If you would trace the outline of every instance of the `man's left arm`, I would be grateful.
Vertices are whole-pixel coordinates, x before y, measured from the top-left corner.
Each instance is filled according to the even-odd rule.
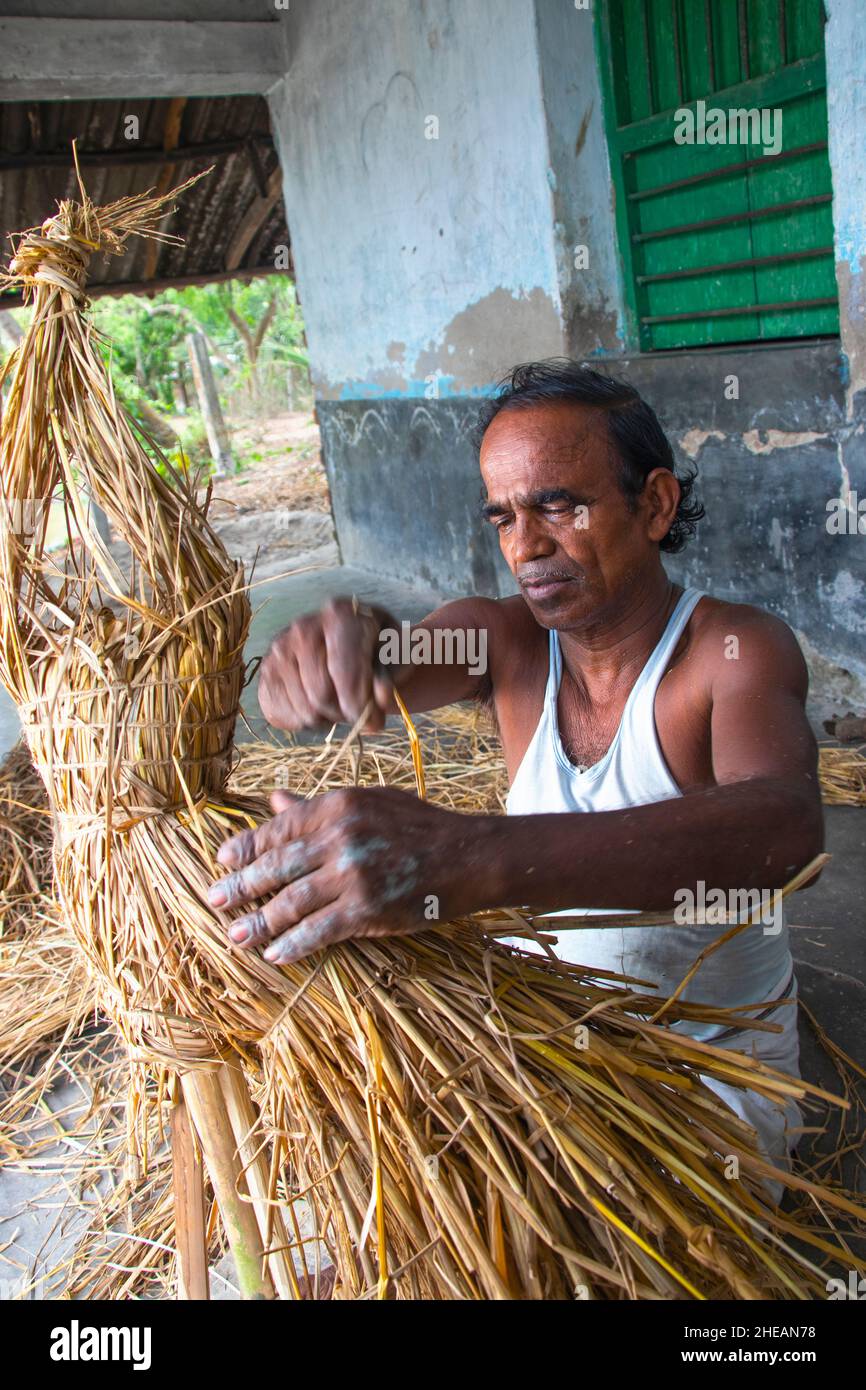
[[[823,823],[817,765],[817,745],[805,712],[807,673],[800,649],[786,624],[756,609],[740,609],[736,633],[709,632],[703,644],[719,654],[706,661],[711,703],[710,728],[714,786],[673,799],[624,810],[582,815],[509,818],[511,868],[505,886],[513,891],[499,902],[542,901],[549,910],[572,905],[666,911],[681,888],[695,889],[698,880],[720,889],[779,889],[823,849]],[[528,852],[524,865],[515,860],[522,840]],[[729,657],[731,634],[737,637],[736,658]],[[522,875],[526,892],[514,894]]]

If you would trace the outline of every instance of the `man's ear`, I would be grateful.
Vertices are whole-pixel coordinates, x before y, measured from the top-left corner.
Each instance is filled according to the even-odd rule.
[[[651,471],[646,478],[643,491],[643,497],[647,510],[649,539],[660,543],[668,533],[675,519],[682,493],[681,485],[670,469],[660,467]]]

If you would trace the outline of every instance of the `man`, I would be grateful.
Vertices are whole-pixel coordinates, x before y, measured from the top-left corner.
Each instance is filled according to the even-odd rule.
[[[487,519],[521,592],[502,601],[473,597],[446,604],[424,620],[423,629],[485,633],[488,664],[484,674],[467,661],[382,669],[380,633],[396,626],[389,614],[342,599],[294,623],[276,639],[261,668],[260,702],[267,719],[285,730],[356,721],[368,710],[368,727],[378,728],[395,708],[392,680],[411,712],[470,698],[488,701],[496,717],[511,784],[507,817],[457,815],[391,789],[348,789],[303,802],[276,792],[274,820],[224,845],[219,858],[232,872],[212,890],[214,907],[266,900],[230,929],[232,939],[278,962],[291,962],[340,940],[430,928],[425,906],[437,900],[441,920],[508,903],[545,910],[670,910],[674,904],[776,891],[822,850],[816,745],[804,710],[808,676],[795,639],[783,622],[751,606],[726,603],[670,582],[661,552],[679,550],[703,513],[691,497],[692,478],[677,478],[672,452],[654,414],[634,389],[565,359],[521,365],[483,412],[480,453]],[[786,1000],[758,1014],[781,1027],[774,1033],[677,1024],[699,1037],[750,1050],[795,1075],[797,1071],[795,987],[785,925],[777,912],[744,928],[706,960],[683,996],[730,1008]],[[559,932],[556,950],[565,958],[652,982],[664,996],[675,989],[700,951],[727,930],[695,911],[676,927],[605,928],[599,915],[591,928]],[[768,1155],[781,1163],[795,1140],[796,1106],[783,1113],[750,1094],[716,1087],[757,1129]]]

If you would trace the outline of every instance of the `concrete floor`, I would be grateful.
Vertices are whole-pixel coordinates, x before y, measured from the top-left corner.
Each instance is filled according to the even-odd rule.
[[[866,1038],[862,1022],[866,1000],[866,950],[862,923],[866,880],[866,813],[854,808],[830,807],[826,809],[827,847],[834,857],[817,885],[793,899],[789,914],[801,998],[812,1009],[831,1038],[862,1066],[866,1066]],[[316,609],[332,595],[355,593],[362,600],[383,603],[398,618],[417,620],[442,600],[442,595],[413,590],[360,570],[329,568],[291,576],[253,592],[257,605],[247,651],[250,658],[263,654],[274,634],[300,613]],[[36,1166],[28,1171],[0,1171],[0,1251],[10,1241],[4,1255],[39,1276],[52,1268],[73,1239],[79,1217],[61,1219],[50,1191],[64,1165],[64,1147],[47,1147]],[[800,1012],[803,1076],[838,1094],[839,1076]],[[5,694],[0,702],[0,757],[18,737],[17,716]],[[248,721],[256,733],[264,728],[254,681],[245,693],[244,703]],[[71,1083],[50,1098],[55,1113],[68,1105],[87,1103]],[[222,1266],[214,1283],[215,1296],[232,1297],[231,1270]],[[846,1165],[846,1180],[866,1192],[863,1170],[852,1155]],[[0,1298],[15,1294],[3,1281],[13,1279],[15,1271],[0,1258]],[[823,1141],[808,1137],[806,1148],[820,1154]],[[821,1123],[821,1113],[808,1122]]]

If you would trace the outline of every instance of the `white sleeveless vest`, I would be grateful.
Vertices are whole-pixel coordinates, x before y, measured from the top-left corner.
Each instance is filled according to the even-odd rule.
[[[654,707],[657,688],[702,592],[690,587],[683,592],[657,645],[632,688],[611,747],[600,761],[583,772],[570,763],[561,744],[556,708],[563,664],[557,631],[549,633],[549,672],[541,717],[512,784],[505,806],[509,815],[616,810],[682,796],[663,758],[656,730]],[[672,994],[701,950],[730,928],[727,924],[632,928],[578,928],[560,934],[554,950],[562,959],[651,981],[662,996]],[[681,997],[718,1006],[733,1007],[781,997],[791,981],[792,964],[784,915],[779,911],[767,925],[756,921],[706,960]],[[714,1025],[678,1024],[679,1029],[702,1039],[718,1038],[726,1030]],[[552,916],[602,916],[606,910],[574,909]],[[522,939],[512,939],[512,944],[531,950],[542,949]],[[544,931],[555,931],[553,921],[538,924]],[[706,884],[706,895],[720,885]]]

